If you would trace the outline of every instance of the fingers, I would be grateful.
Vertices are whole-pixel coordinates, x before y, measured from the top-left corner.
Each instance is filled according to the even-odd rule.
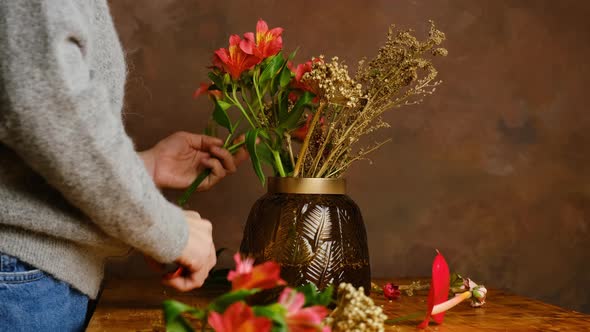
[[[189,227],[189,238],[186,246],[177,262],[183,269],[179,269],[184,273],[177,273],[166,276],[162,278],[162,283],[183,292],[189,291],[202,286],[207,278],[211,269],[215,266],[217,259],[215,252],[215,247],[211,236],[212,230],[211,222],[205,219],[202,219],[198,213],[193,211],[184,211]]]
[[[190,147],[194,148],[193,149],[206,151],[210,150],[213,146],[219,146],[217,147],[223,146],[223,142],[221,139],[214,137],[205,135],[201,135],[188,133],[183,133],[183,134],[187,141]]]
[[[227,175],[227,171],[224,168],[220,160],[214,158],[205,159],[201,160],[202,165],[206,167],[211,169],[211,175],[207,179],[203,189],[208,189],[219,182],[223,178]]]
[[[210,244],[205,264],[200,268],[193,270],[189,267],[184,268],[185,273],[181,275],[177,275],[167,278],[162,278],[162,283],[183,292],[189,291],[202,286],[207,278],[211,269],[216,265],[216,255],[213,243]]]
[[[184,213],[187,218],[201,219],[204,220],[206,219],[202,219],[201,215],[197,212],[192,210],[184,210]]]
[[[234,153],[234,161],[236,165],[237,166],[238,166],[243,162],[248,159],[249,159],[249,154],[245,147],[243,147]],[[235,139],[233,143],[235,144],[243,142],[245,139],[245,135],[243,134],[236,139]],[[256,144],[260,144],[260,138],[256,138]]]
[[[249,159],[249,155],[248,151],[244,148],[242,146],[234,155],[234,162],[236,166],[236,167],[248,159]]]
[[[231,174],[235,173],[237,169],[234,157],[228,150],[220,148],[221,147],[212,147],[211,149],[211,153],[219,159],[227,173]]]
[[[186,292],[201,287],[204,283],[208,275],[208,270],[203,269],[193,272],[189,272],[188,275],[184,275],[178,276],[168,279],[163,279],[162,281],[164,285],[174,288],[182,292]]]

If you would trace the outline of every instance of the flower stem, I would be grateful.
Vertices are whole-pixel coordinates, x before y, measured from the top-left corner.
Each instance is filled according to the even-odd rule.
[[[253,85],[257,96],[258,104],[259,102],[260,111],[262,112],[264,111],[263,102],[262,104],[262,99],[258,86],[256,77],[253,81]]]
[[[275,150],[272,150],[272,153],[274,157],[276,166],[280,176],[285,178],[286,174],[283,167],[279,152]]]
[[[394,324],[410,320],[412,320],[423,317],[425,315],[424,312],[416,312],[404,316],[398,317],[391,319],[387,319],[384,324],[390,325],[394,325]]]
[[[312,120],[309,127],[308,131],[301,148],[299,152],[297,162],[293,173],[293,177],[298,177],[309,146],[310,141],[316,125],[319,121],[322,111],[325,106],[325,103],[320,103],[320,105],[316,111]]]
[[[238,108],[247,120],[252,128],[257,128],[257,127],[252,120],[248,114],[248,113],[243,107],[239,101],[236,92],[236,88],[234,85],[232,88],[232,94],[233,98],[229,96],[230,95],[226,93],[226,97]]]
[[[288,132],[285,132],[284,134],[287,141],[288,150],[291,163],[291,166],[294,167],[295,163],[292,147],[291,136]]]
[[[182,195],[177,201],[178,205],[182,207],[185,206],[188,200],[192,194],[196,191],[198,187],[211,173],[212,169],[206,169],[200,173],[197,177],[185,191]],[[230,134],[226,139],[223,148],[226,148],[232,155],[236,153],[238,149],[244,145],[245,141],[240,142],[228,147],[232,135]]]
[[[472,292],[471,291],[467,291],[465,292],[460,294],[455,296],[455,297],[440,304],[434,306],[431,314],[434,315],[444,312],[450,309],[465,300],[470,298],[472,296]]]
[[[236,153],[238,149],[244,145],[245,145],[245,141],[240,141],[240,142],[233,145],[227,148],[227,149],[230,153],[235,154],[235,151]]]
[[[212,170],[210,169],[206,169],[202,172],[201,172],[188,188],[187,188],[183,194],[178,200],[178,204],[182,207],[186,204],[191,195],[195,192],[199,185],[210,175]]]

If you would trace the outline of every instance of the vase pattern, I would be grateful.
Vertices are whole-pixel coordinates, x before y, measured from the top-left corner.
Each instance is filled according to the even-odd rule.
[[[370,266],[366,232],[360,210],[356,204],[346,195],[267,193],[256,202],[251,210],[245,229],[240,251],[244,254],[255,258],[257,263],[272,260],[281,264],[281,276],[292,286],[297,286],[312,282],[321,290],[331,284],[337,285],[341,282],[350,282],[356,287],[363,286],[366,291],[370,291]]]

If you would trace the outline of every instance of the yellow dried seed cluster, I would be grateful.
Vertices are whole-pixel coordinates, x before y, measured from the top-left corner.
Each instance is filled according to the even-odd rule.
[[[347,65],[341,64],[338,57],[333,57],[330,62],[325,62],[323,54],[318,58],[312,60],[312,70],[302,76],[302,82],[311,87],[311,90],[317,92],[321,99],[328,103],[339,105],[352,108],[357,106],[362,94],[362,85],[356,83],[349,75]]]
[[[333,332],[379,332],[384,331],[384,323],[387,317],[383,312],[382,308],[374,304],[373,300],[365,295],[363,287],[357,289],[349,283],[340,283],[338,290],[337,306],[327,319],[327,324],[331,326]]]

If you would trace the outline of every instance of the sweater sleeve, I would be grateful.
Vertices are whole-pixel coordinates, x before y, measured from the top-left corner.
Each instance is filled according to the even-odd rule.
[[[178,258],[187,241],[188,231],[182,210],[167,201],[155,186],[124,130],[120,110],[115,110],[106,85],[94,77],[89,62],[93,49],[92,41],[89,37],[88,17],[83,15],[72,1],[56,0],[29,0],[25,1],[0,1],[0,141],[15,151],[23,160],[71,203],[85,214],[106,233],[138,249],[161,262],[170,262]]]

